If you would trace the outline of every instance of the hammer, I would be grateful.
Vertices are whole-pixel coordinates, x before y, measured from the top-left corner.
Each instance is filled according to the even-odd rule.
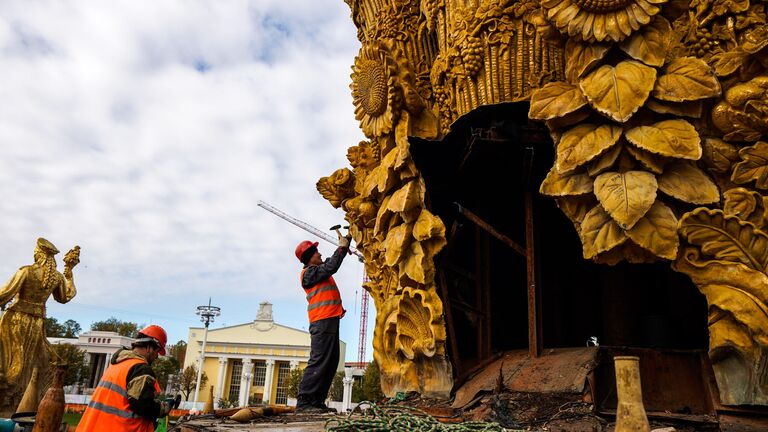
[[[342,228],[342,226],[339,224],[338,224],[331,227],[330,230],[335,231],[339,237],[342,237],[342,235],[339,230]],[[349,228],[349,226],[348,225],[343,227],[344,228],[348,230]],[[348,254],[352,254],[351,250],[348,250]]]

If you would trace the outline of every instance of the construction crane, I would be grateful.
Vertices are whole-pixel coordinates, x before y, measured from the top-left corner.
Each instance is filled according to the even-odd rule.
[[[290,223],[336,246],[339,246],[337,239],[329,234],[309,224],[291,216],[286,213],[263,201],[259,200],[257,205],[265,210]],[[362,292],[360,310],[360,321],[359,326],[360,330],[358,342],[358,355],[356,367],[363,368],[366,363],[365,357],[366,353],[367,337],[367,324],[369,296],[368,292],[363,287]],[[358,257],[359,261],[363,263],[363,256],[361,252],[350,246],[350,253]],[[367,275],[364,270],[363,280],[363,284],[369,281]]]

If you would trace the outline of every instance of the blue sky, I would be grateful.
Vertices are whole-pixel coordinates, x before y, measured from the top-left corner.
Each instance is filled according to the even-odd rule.
[[[48,301],[48,316],[77,320],[84,327],[111,316],[144,324],[155,323],[165,326],[172,342],[186,337],[188,327],[200,325],[193,310],[211,298],[223,311],[213,328],[253,320],[261,301],[271,301],[277,323],[306,329],[305,299],[298,283],[300,265],[293,255],[294,246],[308,235],[256,206],[261,199],[322,229],[341,222],[343,214],[329,205],[315,190],[315,180],[347,164],[346,149],[364,139],[354,118],[349,87],[350,66],[360,46],[346,4],[341,0],[209,0],[104,1],[100,0],[6,0],[0,10],[0,174],[0,233],[0,278],[9,278],[18,267],[31,263],[36,237],[45,236],[64,252],[77,243],[82,248],[80,265],[74,270],[79,295],[66,306]],[[348,343],[347,360],[354,360],[357,352],[358,306],[363,268],[356,260],[348,259],[337,277],[349,313],[342,323],[342,339]],[[320,249],[327,256],[333,249],[327,244]],[[374,310],[371,304],[369,326],[372,330]]]

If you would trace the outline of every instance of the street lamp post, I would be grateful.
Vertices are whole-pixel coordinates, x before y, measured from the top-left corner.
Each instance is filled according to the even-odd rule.
[[[206,345],[209,324],[214,321],[215,317],[220,315],[220,308],[211,305],[211,300],[209,297],[209,304],[197,307],[196,314],[200,316],[205,326],[204,338],[198,362],[198,367],[196,385],[193,402],[193,407],[195,406],[198,400],[204,356]]]

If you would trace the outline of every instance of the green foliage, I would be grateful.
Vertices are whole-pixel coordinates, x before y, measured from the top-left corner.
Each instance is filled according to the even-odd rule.
[[[363,381],[360,379],[355,379],[353,383],[352,390],[352,402],[357,403],[368,399],[365,396],[363,386]]]
[[[197,373],[197,369],[195,365],[188,365],[183,371],[179,380],[179,390],[184,396],[184,400],[189,400],[190,394],[194,392],[196,385]],[[208,379],[206,373],[202,372],[200,384],[200,391],[202,392]]]
[[[75,346],[75,345],[65,343],[59,344],[51,345],[52,356],[51,360],[56,363],[63,363],[67,365],[67,370],[64,376],[64,385],[71,385],[85,380],[89,373],[89,369],[86,363],[86,353]]]
[[[46,317],[44,326],[45,328],[45,335],[48,337],[63,337],[64,333],[64,326],[58,322],[56,318],[50,317]]]
[[[299,387],[304,374],[304,370],[299,368],[293,368],[290,372],[287,378],[286,387],[287,385],[286,393],[287,397],[292,398],[297,398],[299,391]]]
[[[332,401],[343,401],[343,380],[345,376],[344,372],[337,372],[334,376],[329,392],[329,396]]]
[[[139,324],[131,322],[118,320],[117,318],[113,317],[103,321],[98,321],[91,324],[91,331],[108,331],[115,332],[123,336],[135,338],[140,328]]]
[[[68,338],[77,338],[82,331],[80,324],[73,320],[69,319],[63,323],[64,333],[63,337]]]
[[[166,356],[164,357],[158,357],[152,364],[152,368],[159,384],[162,390],[165,390],[170,375],[178,373],[180,369],[180,366],[177,360],[172,357]]]
[[[380,376],[380,372],[376,362],[372,361],[367,365],[363,378],[363,392],[366,400],[373,401],[379,401],[385,397],[381,389]]]
[[[228,399],[220,398],[216,400],[216,404],[220,409],[233,408],[237,407],[239,406],[239,402],[236,398],[230,399]]]
[[[176,359],[180,365],[184,364],[187,347],[187,343],[183,340],[179,340],[176,344],[172,345],[167,348],[168,355]]]

